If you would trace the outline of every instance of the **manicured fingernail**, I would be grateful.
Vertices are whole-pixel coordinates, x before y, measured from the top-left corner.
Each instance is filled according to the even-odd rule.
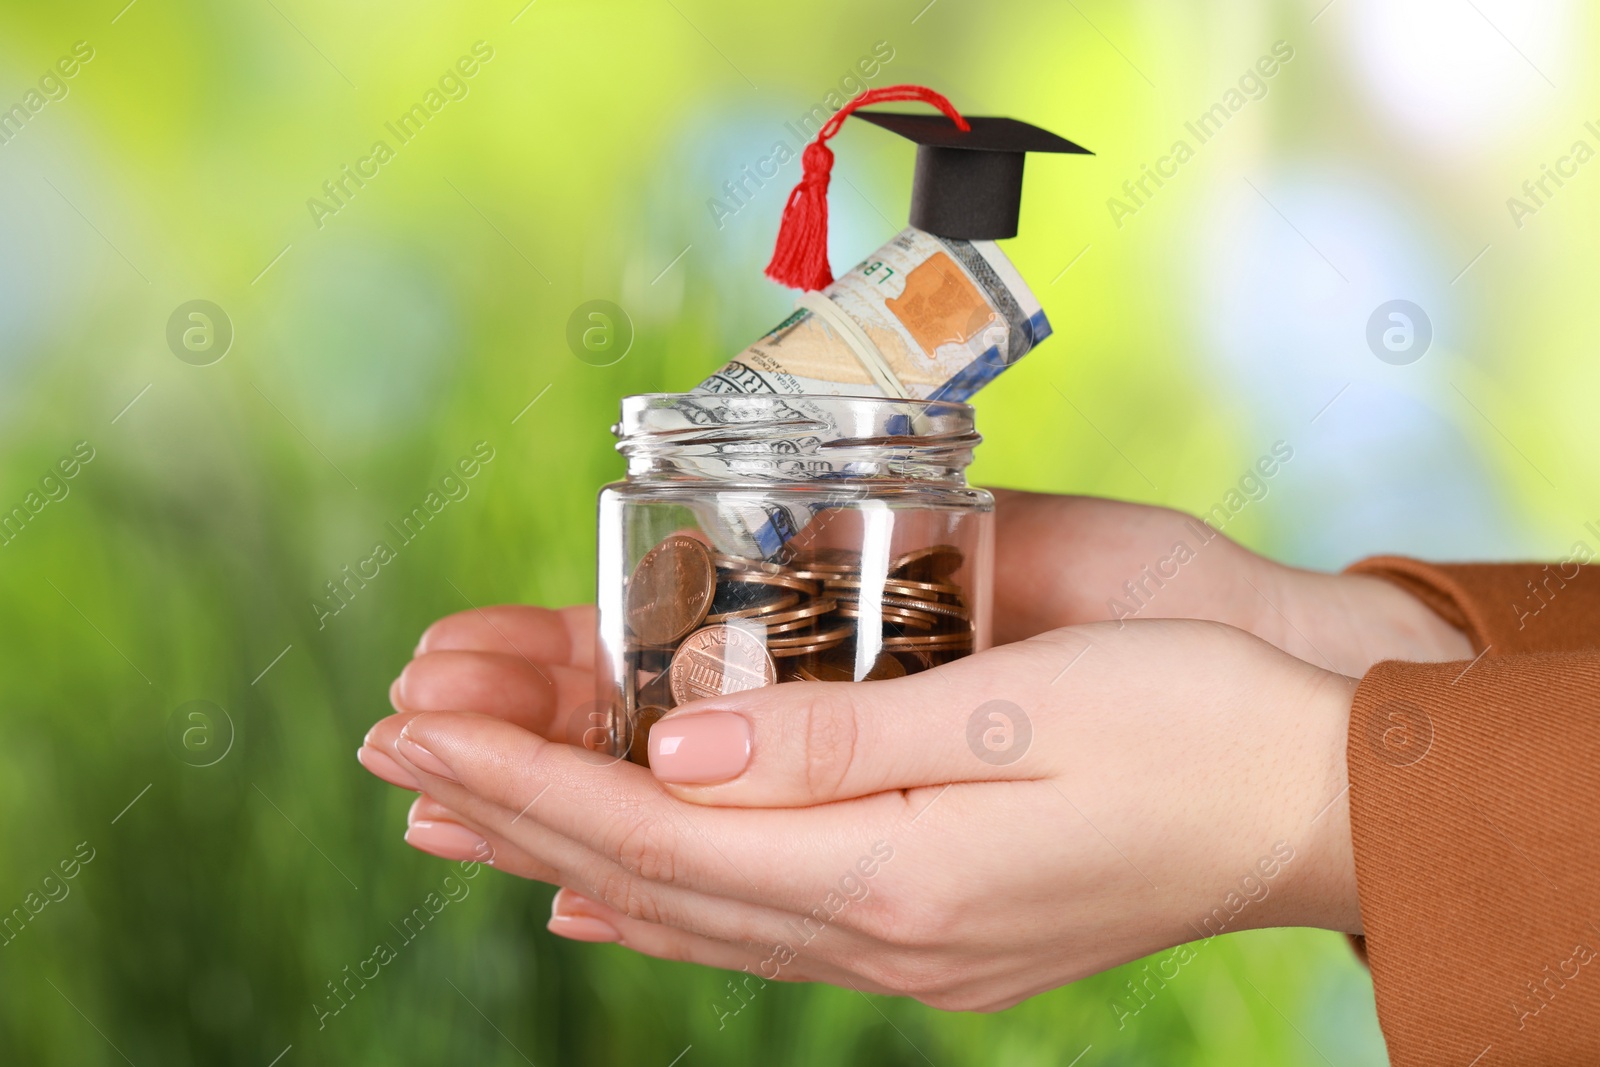
[[[553,915],[546,926],[549,931],[559,936],[573,940],[587,942],[617,942],[621,940],[621,934],[607,922],[591,916],[581,915]]]
[[[566,887],[561,887],[553,897],[551,903],[552,917],[581,917],[601,918],[603,922],[607,908],[592,899]]]
[[[460,781],[449,766],[435,754],[402,734],[396,741],[396,748],[401,757],[414,766],[428,774],[454,782]]]
[[[486,841],[470,829],[450,821],[420,820],[410,824],[404,836],[407,843],[420,850],[447,859],[465,861],[482,861],[490,850]]]
[[[415,791],[419,788],[414,775],[386,754],[370,745],[365,744],[358,749],[357,759],[372,774],[395,786]]]
[[[750,726],[743,716],[728,712],[714,712],[678,717],[670,716],[655,723],[649,734],[649,758],[652,772],[663,782],[679,784],[702,784],[726,781],[740,774],[747,765],[751,752]]]

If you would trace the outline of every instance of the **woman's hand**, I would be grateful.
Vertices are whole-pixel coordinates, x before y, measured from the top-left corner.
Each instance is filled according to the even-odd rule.
[[[914,996],[939,1008],[991,1009],[1170,946],[1226,931],[1273,925],[1309,925],[1354,932],[1359,926],[1346,800],[1345,743],[1353,681],[1314,667],[1226,625],[1170,621],[1088,625],[1055,631],[910,677],[877,683],[790,683],[679,707],[651,731],[653,771],[541,738],[583,662],[585,615],[496,608],[432,641],[458,644],[467,628],[502,651],[494,665],[451,659],[471,653],[426,651],[396,686],[401,712],[374,727],[362,760],[381,775],[425,792],[413,813],[412,843],[457,860],[493,853],[495,866],[577,890],[559,894],[551,929],[589,940],[616,940],[646,954],[748,971],[761,979],[808,979]],[[412,672],[435,655],[445,666]]]
[[[1326,574],[1284,566],[1245,549],[1194,517],[1163,508],[1093,498],[992,490],[997,500],[995,640],[1002,645],[1062,626],[1109,619],[1193,618],[1219,621],[1243,629],[1309,662],[1357,678],[1382,659],[1422,661],[1469,659],[1474,655],[1468,639],[1416,599],[1390,582],[1367,575]]]

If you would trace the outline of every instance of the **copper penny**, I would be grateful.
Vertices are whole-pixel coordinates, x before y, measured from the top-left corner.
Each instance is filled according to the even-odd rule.
[[[940,649],[970,649],[972,645],[972,635],[967,633],[918,636],[887,636],[883,638],[882,648],[893,651],[903,651],[915,649],[935,650]]]
[[[815,617],[795,620],[785,623],[772,624],[764,620],[754,620],[759,623],[765,625],[767,635],[769,639],[788,637],[793,638],[812,632],[819,620]]]
[[[962,602],[962,591],[959,585],[948,582],[920,582],[903,579],[889,578],[884,581],[884,591],[898,595],[926,599],[931,597],[958,604]]]
[[[896,657],[908,673],[918,673],[940,665],[944,662],[939,651],[910,649],[891,652]]]
[[[846,575],[859,572],[861,564],[861,554],[855,550],[827,547],[818,547],[796,558],[792,564],[792,568],[836,575]]]
[[[953,583],[925,583],[890,578],[882,581],[881,588],[885,594],[919,600],[935,600],[956,605],[961,603],[961,588]],[[843,578],[829,578],[824,581],[828,591],[850,591],[865,588],[865,583],[858,577]]]
[[[709,625],[735,618],[758,618],[787,611],[800,603],[800,593],[776,585],[724,581],[719,583],[708,614],[703,621]]]
[[[649,767],[648,748],[648,738],[651,727],[667,713],[667,708],[654,705],[639,708],[635,718],[630,748],[627,757],[630,761],[645,767]]]
[[[767,627],[769,634],[777,631],[781,628],[793,628],[792,624],[813,619],[836,609],[837,603],[833,598],[818,598],[791,610],[759,616],[751,620]]]
[[[754,558],[734,556],[721,553],[713,553],[712,557],[716,568],[739,571],[758,571],[768,574],[778,574],[783,572],[783,568],[778,564]]]
[[[884,680],[905,676],[907,672],[905,665],[891,652],[885,651],[881,652],[863,680]]]
[[[638,687],[636,701],[639,706],[657,705],[669,708],[674,706],[670,684],[670,671],[664,669]]]
[[[823,661],[800,666],[795,670],[796,680],[828,682],[845,681],[854,681],[853,668],[837,663]]]
[[[886,625],[895,624],[923,630],[932,630],[939,620],[936,615],[918,610],[895,606],[885,603],[875,612],[863,609],[859,600],[841,600],[836,612],[840,617],[873,621]]]
[[[961,567],[965,557],[956,546],[941,544],[907,552],[893,560],[889,567],[889,575],[896,579],[921,582],[940,582]]]
[[[820,590],[818,582],[796,577],[787,572],[771,574],[764,571],[726,571],[719,575],[721,583],[748,584],[763,586],[775,586],[796,591],[809,596],[817,594]]]
[[[670,683],[673,697],[678,704],[701,698],[728,694],[774,684],[777,676],[775,666],[761,639],[747,627],[718,623],[698,630],[686,638],[675,654],[670,669]]]
[[[626,615],[628,628],[644,645],[661,646],[677,641],[701,623],[708,611],[716,588],[715,573],[709,550],[703,543],[685,535],[671,535],[648,551],[638,564],[628,582],[626,596]]]
[[[768,639],[766,647],[775,654],[797,648],[808,648],[815,650],[825,647],[830,647],[853,636],[856,630],[854,623],[847,622],[830,630],[791,636],[785,635]]]
[[[803,656],[809,656],[819,652],[827,651],[837,647],[845,641],[846,637],[834,637],[827,640],[821,640],[812,644],[806,644],[790,647],[775,647],[771,649],[771,655],[776,659],[785,659]]]
[[[856,680],[854,647],[831,653],[813,666],[800,669],[802,674],[809,672],[819,676],[812,680]],[[881,651],[860,681],[884,680],[905,676],[907,672],[904,665],[891,652]]]

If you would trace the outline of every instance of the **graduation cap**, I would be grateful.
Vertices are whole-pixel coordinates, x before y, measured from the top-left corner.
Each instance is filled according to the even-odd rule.
[[[903,85],[868,90],[857,96],[825,123],[803,154],[803,175],[785,206],[777,246],[765,273],[779,283],[808,290],[823,288],[833,280],[826,253],[827,223],[826,194],[834,155],[825,143],[852,113],[918,144],[910,214],[910,225],[938,236],[969,240],[995,240],[1017,235],[1024,164],[1027,152],[1090,154],[1088,150],[1048,131],[1007,117],[962,117],[945,97],[921,86]],[[926,102],[941,110],[942,115],[860,112],[856,109],[873,103],[911,100]]]

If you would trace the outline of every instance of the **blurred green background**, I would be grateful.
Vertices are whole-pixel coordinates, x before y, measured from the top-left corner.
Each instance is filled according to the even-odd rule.
[[[1273,930],[1222,938],[1122,1028],[1109,1005],[1132,972],[1104,974],[994,1016],[954,1015],[838,989],[772,986],[719,1030],[725,975],[547,936],[548,889],[486,871],[343,1011],[319,1029],[313,1004],[451,872],[400,841],[408,798],[358,769],[353,753],[427,622],[475,603],[580,601],[592,595],[593,493],[621,471],[607,431],[623,394],[687,388],[784,315],[792,298],[760,276],[797,161],[727,215],[707,203],[758,160],[877,47],[893,53],[871,83],[928,82],[966,111],[1032,119],[1098,153],[1030,162],[1021,236],[1004,245],[1043,301],[1057,335],[980,397],[979,482],[1116,496],[1205,511],[1278,439],[1296,456],[1227,532],[1278,557],[1331,568],[1379,548],[1436,557],[1562,556],[1600,511],[1591,332],[1600,164],[1572,158],[1576,140],[1597,147],[1593,16],[1580,4],[1326,2],[761,4],[682,0],[350,4],[284,0],[68,0],[0,7],[0,109],[18,105],[0,147],[0,505],[28,512],[2,540],[0,910],[38,907],[0,946],[0,1059],[14,1064],[623,1063],[1371,1064],[1384,1061],[1368,980],[1338,936]],[[842,270],[904,225],[913,149],[852,125],[835,142],[833,265]],[[495,450],[481,476],[336,616],[320,619],[311,603],[480,440]],[[592,298],[622,305],[636,335],[625,359],[597,368],[568,350],[567,318]],[[204,366],[175,357],[168,319],[197,298],[220,306],[234,334],[225,357]],[[1417,304],[1430,324],[1399,364],[1379,359],[1367,336],[1374,310],[1394,298]],[[1187,129],[1280,40],[1294,53],[1202,143]],[[480,42],[477,67],[408,142],[387,129]],[[393,155],[336,203],[322,191],[382,139]],[[1133,202],[1123,190],[1183,139],[1193,155]],[[47,478],[75,450],[94,457],[69,480]]]

